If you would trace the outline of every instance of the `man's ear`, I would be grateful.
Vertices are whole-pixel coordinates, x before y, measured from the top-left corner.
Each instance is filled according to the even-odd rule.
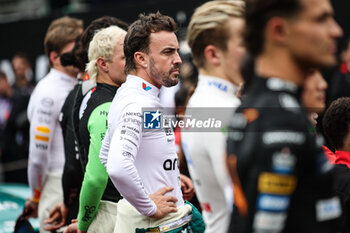
[[[284,19],[280,17],[272,17],[268,22],[266,26],[266,36],[270,39],[267,41],[272,41],[273,43],[282,44],[282,45],[286,43],[286,39],[288,39],[288,22]]]
[[[137,64],[143,68],[147,68],[148,66],[148,55],[142,52],[135,52],[134,55],[134,59],[136,64]]]
[[[108,62],[104,61],[106,60],[101,57],[98,57],[97,60],[97,64],[100,68],[101,69],[105,72],[108,73],[109,69],[109,65]]]
[[[49,58],[51,62],[54,66],[61,65],[60,58],[59,54],[55,51],[51,51],[49,54]]]
[[[213,65],[219,65],[221,62],[221,52],[216,46],[212,45],[207,45],[204,50],[204,56],[207,62]]]

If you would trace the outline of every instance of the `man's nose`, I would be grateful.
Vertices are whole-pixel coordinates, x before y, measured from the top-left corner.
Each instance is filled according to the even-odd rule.
[[[176,64],[182,64],[182,60],[178,52],[176,52],[174,62]]]

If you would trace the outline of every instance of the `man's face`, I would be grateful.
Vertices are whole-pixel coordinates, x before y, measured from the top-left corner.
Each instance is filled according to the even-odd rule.
[[[289,30],[287,45],[292,56],[296,61],[298,63],[307,68],[310,67],[328,67],[336,64],[336,40],[342,35],[342,31],[338,24],[334,21],[332,7],[329,0],[300,0],[302,4],[302,10],[294,19],[290,19],[288,24],[289,26],[287,30]]]
[[[150,77],[154,80],[158,87],[163,86],[170,87],[176,85],[178,82],[179,71],[179,67],[182,61],[178,53],[179,46],[177,38],[175,34],[176,33],[164,31],[159,31],[161,32],[151,33],[150,38],[149,49],[148,58],[149,56],[148,66],[148,70]]]
[[[303,91],[301,97],[302,103],[305,108],[309,111],[318,113],[322,113],[325,109],[326,105],[325,104],[326,91],[327,87],[327,83],[320,72],[316,70],[311,72],[305,80],[304,84],[303,85]]]
[[[77,77],[78,72],[79,74],[79,69],[73,66],[62,66],[65,73],[73,77]],[[69,43],[61,50],[60,54],[68,53],[72,51],[75,45],[75,42],[71,42]],[[60,60],[59,63],[61,66]]]
[[[124,52],[123,47],[125,35],[123,35],[117,42],[116,46],[115,47],[113,56],[111,62],[108,62],[109,66],[109,70],[108,74],[112,81],[119,86],[126,81],[126,76],[124,72],[125,60]]]
[[[14,57],[12,61],[13,69],[16,76],[16,78],[25,78],[26,73],[28,69],[30,69],[29,65],[28,64],[25,60],[24,58],[18,57]]]
[[[239,69],[242,57],[245,53],[245,48],[243,42],[242,34],[244,26],[244,20],[240,18],[232,18],[227,21],[226,27],[230,32],[230,36],[227,42],[227,50],[223,54],[222,66],[224,74],[226,78],[237,85],[243,80],[240,75],[240,71]]]

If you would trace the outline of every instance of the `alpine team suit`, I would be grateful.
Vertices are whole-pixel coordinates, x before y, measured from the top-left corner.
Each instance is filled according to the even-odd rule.
[[[119,89],[113,101],[109,112],[108,121],[108,130],[103,143],[100,154],[100,158],[103,164],[107,165],[107,171],[114,184],[125,199],[118,202],[118,215],[114,233],[124,233],[135,232],[135,229],[143,229],[151,227],[158,227],[163,224],[173,223],[175,221],[180,221],[173,224],[177,226],[180,222],[185,221],[192,209],[189,205],[185,205],[182,195],[179,169],[174,140],[174,134],[171,128],[161,128],[148,130],[144,129],[142,108],[149,107],[160,109],[161,105],[159,101],[159,89],[141,78],[133,75],[128,75],[126,81]],[[150,217],[156,213],[157,208],[154,202],[150,199],[149,195],[166,186],[171,186],[175,188],[167,194],[175,196],[178,200],[176,204],[178,212],[169,214],[163,218],[158,220]],[[154,118],[155,123],[160,121],[160,113],[158,112],[149,112]]]

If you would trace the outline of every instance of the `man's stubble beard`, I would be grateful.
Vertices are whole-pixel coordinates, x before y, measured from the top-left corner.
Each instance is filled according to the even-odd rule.
[[[152,58],[150,58],[150,75],[161,83],[162,86],[169,87],[175,86],[178,82],[178,78],[177,76],[172,79],[171,77],[173,69],[173,68],[168,72],[162,72],[156,69],[154,59]]]

